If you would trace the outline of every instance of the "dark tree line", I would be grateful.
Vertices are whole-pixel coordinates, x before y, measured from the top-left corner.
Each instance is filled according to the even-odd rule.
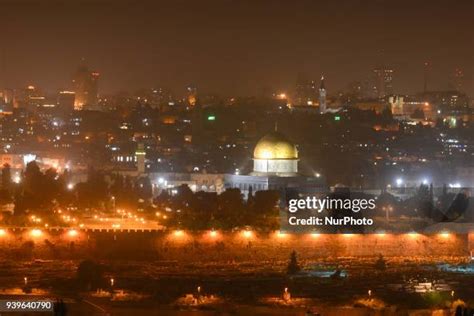
[[[170,196],[167,191],[164,191],[157,197],[156,202],[161,209],[166,209],[171,210],[169,224],[173,226],[180,227],[192,230],[217,229],[229,230],[238,227],[253,226],[269,230],[275,230],[278,226],[278,208],[279,192],[275,191],[257,191],[255,195],[251,195],[245,201],[239,189],[228,189],[220,194],[208,192],[199,192],[193,193],[187,185],[183,185],[178,188],[176,195]]]
[[[14,203],[15,216],[33,212],[46,215],[57,207],[75,206],[82,208],[100,208],[104,210],[111,209],[111,206],[136,207],[141,200],[145,203],[150,202],[152,197],[152,186],[149,178],[141,178],[133,180],[116,174],[110,174],[90,168],[85,182],[78,183],[71,187],[71,175],[67,170],[60,174],[53,168],[42,171],[35,161],[29,163],[16,181],[12,181],[11,169],[9,165],[4,165],[1,174],[0,204]],[[112,196],[115,202],[111,203]]]

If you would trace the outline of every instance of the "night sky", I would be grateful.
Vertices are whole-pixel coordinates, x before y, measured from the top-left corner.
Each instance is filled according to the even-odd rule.
[[[285,92],[294,87],[297,75],[303,72],[316,79],[324,72],[329,93],[345,88],[351,81],[367,79],[375,65],[383,63],[393,66],[395,70],[395,93],[410,93],[423,90],[423,63],[428,60],[432,63],[429,85],[429,89],[448,89],[455,68],[463,68],[465,75],[465,91],[474,96],[473,72],[474,64],[474,19],[473,0],[354,1],[320,0],[306,1],[153,1],[19,1],[1,2],[1,50],[3,61],[0,76],[2,86],[19,87],[32,83],[49,92],[68,87],[72,74],[80,62],[81,58],[85,58],[90,67],[101,73],[100,92],[132,91],[141,87],[167,87],[179,94],[183,92],[185,85],[193,83],[203,92],[223,94],[259,94],[265,88]]]

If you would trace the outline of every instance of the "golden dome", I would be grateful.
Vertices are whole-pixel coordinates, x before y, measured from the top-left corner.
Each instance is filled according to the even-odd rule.
[[[298,152],[295,145],[291,142],[284,136],[277,132],[273,132],[268,134],[259,140],[254,150],[254,159],[266,159],[270,160],[275,159],[298,159]]]

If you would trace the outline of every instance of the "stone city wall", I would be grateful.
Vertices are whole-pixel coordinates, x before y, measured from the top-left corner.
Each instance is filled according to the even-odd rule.
[[[48,231],[44,230],[39,234],[32,234],[31,230],[6,231],[0,238],[0,256],[4,258],[31,259],[78,259],[87,258],[152,260],[201,261],[248,261],[287,260],[290,253],[295,250],[301,259],[312,259],[332,257],[373,257],[381,254],[386,257],[421,256],[427,257],[462,256],[467,257],[474,248],[474,234],[467,235],[441,234],[427,236],[419,234],[385,235],[282,235],[277,233],[265,234],[258,234],[254,232],[213,232],[191,233],[183,231],[159,232],[125,231],[76,231],[72,234],[69,230]]]

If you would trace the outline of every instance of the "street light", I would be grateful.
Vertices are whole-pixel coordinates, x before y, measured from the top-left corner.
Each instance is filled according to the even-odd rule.
[[[245,238],[249,238],[252,237],[252,231],[248,230],[243,231],[242,233]]]
[[[32,229],[30,233],[32,237],[38,237],[42,235],[42,231],[39,229]]]
[[[396,180],[396,184],[399,188],[403,183],[403,179],[401,178],[397,178]]]

